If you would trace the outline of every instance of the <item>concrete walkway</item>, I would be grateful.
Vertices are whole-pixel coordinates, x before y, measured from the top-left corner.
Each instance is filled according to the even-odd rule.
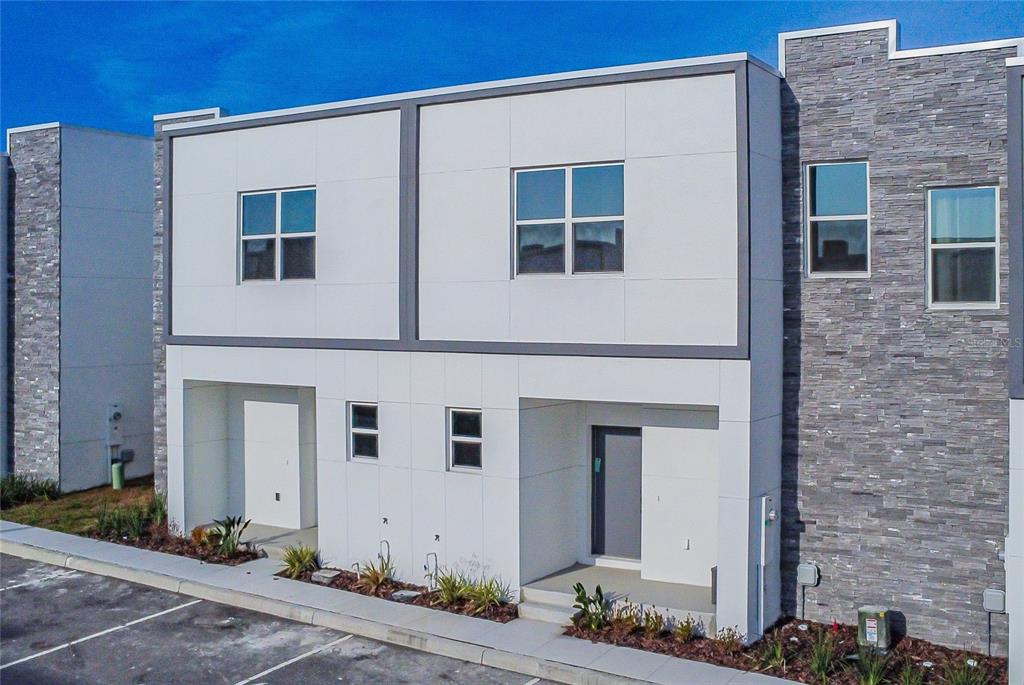
[[[561,635],[561,626],[521,618],[505,624],[360,595],[273,576],[281,568],[278,560],[262,559],[231,567],[203,563],[196,560],[0,521],[0,552],[78,570],[113,577],[383,641],[480,664],[565,683],[615,683],[648,682],[677,685],[783,685],[792,681],[610,645],[590,642]]]

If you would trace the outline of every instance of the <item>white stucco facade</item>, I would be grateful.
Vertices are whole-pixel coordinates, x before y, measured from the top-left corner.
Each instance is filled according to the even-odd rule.
[[[363,111],[172,136],[171,335],[167,349],[168,501],[172,521],[184,531],[226,514],[274,518],[254,496],[284,503],[291,491],[315,507],[289,511],[300,528],[316,525],[321,554],[341,569],[389,550],[400,578],[419,583],[432,564],[500,578],[514,589],[572,565],[599,563],[592,542],[594,428],[634,428],[642,443],[642,472],[638,480],[640,559],[620,560],[644,579],[714,590],[716,622],[755,637],[779,615],[779,524],[764,507],[779,509],[782,375],[781,155],[778,77],[752,62],[639,78],[632,69],[606,82],[409,103]],[[623,165],[624,266],[620,272],[516,274],[513,207],[516,170],[597,163]],[[251,282],[240,279],[240,193],[316,188],[316,277],[308,280]],[[449,410],[481,411],[481,467],[457,468],[451,461]],[[376,405],[378,456],[370,460],[352,454],[351,403]],[[300,488],[259,488],[273,468],[252,461],[263,453],[297,468]],[[292,436],[275,452],[273,435]],[[403,328],[403,316],[412,311],[415,325]]]

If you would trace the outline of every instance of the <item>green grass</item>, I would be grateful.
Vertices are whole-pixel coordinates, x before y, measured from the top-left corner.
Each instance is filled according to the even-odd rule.
[[[32,502],[0,511],[0,518],[10,521],[78,535],[87,535],[97,530],[97,519],[104,508],[111,509],[119,505],[136,505],[149,506],[155,495],[152,478],[145,478],[128,482],[123,490],[116,491],[107,486],[69,494],[54,500]]]

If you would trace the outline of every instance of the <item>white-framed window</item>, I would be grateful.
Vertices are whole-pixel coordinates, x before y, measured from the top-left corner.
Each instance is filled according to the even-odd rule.
[[[869,168],[867,161],[808,164],[805,169],[805,260],[808,275],[814,277],[867,277],[870,273],[870,231]]]
[[[477,471],[482,468],[482,412],[478,409],[448,408],[448,446],[449,470],[470,470]]]
[[[315,279],[316,245],[316,188],[295,188],[289,189],[246,192],[240,194],[240,237],[239,277],[242,281]]]
[[[350,457],[354,459],[378,459],[379,453],[379,438],[378,407],[376,403],[350,402],[348,414],[349,422],[349,435]]]
[[[548,274],[619,273],[624,272],[624,163],[618,162],[514,170],[513,176],[514,233],[515,275]]]
[[[928,248],[927,271],[927,289],[928,307],[938,309],[994,308],[999,305],[999,205],[998,188],[994,186],[932,188],[928,190],[927,205],[927,234]]]

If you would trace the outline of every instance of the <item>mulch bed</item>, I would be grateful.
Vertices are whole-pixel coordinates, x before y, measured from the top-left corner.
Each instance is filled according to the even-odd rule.
[[[855,626],[827,625],[794,619],[785,619],[769,632],[764,640],[749,647],[730,651],[714,640],[702,637],[683,644],[668,633],[658,637],[648,637],[641,631],[613,622],[597,632],[571,625],[566,631],[567,635],[592,641],[614,644],[749,671],[755,670],[770,675],[803,683],[818,683],[809,666],[811,647],[819,630],[833,633],[841,660],[828,679],[829,685],[859,685],[860,681],[853,663],[846,660],[845,656],[857,654]],[[890,651],[888,677],[892,683],[905,662],[909,661],[925,673],[925,683],[940,685],[945,664],[962,664],[966,658],[974,659],[987,676],[989,685],[1005,685],[1008,679],[1007,662],[1004,658],[988,657],[975,653],[951,649],[908,637],[902,637]],[[758,656],[765,641],[779,638],[786,647],[786,668],[761,668]],[[924,662],[932,662],[930,669],[924,666]],[[807,630],[800,630],[800,625],[807,625]]]
[[[110,542],[197,559],[204,562],[232,566],[257,559],[258,553],[244,546],[240,547],[238,552],[230,557],[218,554],[212,546],[195,544],[190,538],[178,536],[169,531],[166,524],[159,525],[153,524],[146,534],[139,538],[121,537],[106,537],[93,533],[90,537]]]
[[[496,607],[491,607],[479,614],[474,613],[467,601],[454,604],[442,604],[437,602],[436,591],[431,591],[426,587],[389,579],[382,585],[377,593],[370,593],[357,586],[358,575],[350,570],[343,570],[326,586],[368,596],[373,596],[404,604],[408,604],[504,623],[517,618],[517,604],[506,603]],[[403,601],[392,598],[392,594],[400,590],[409,590],[422,593],[410,601]],[[311,582],[312,573],[308,572],[296,580]],[[283,571],[276,575],[287,578]]]

